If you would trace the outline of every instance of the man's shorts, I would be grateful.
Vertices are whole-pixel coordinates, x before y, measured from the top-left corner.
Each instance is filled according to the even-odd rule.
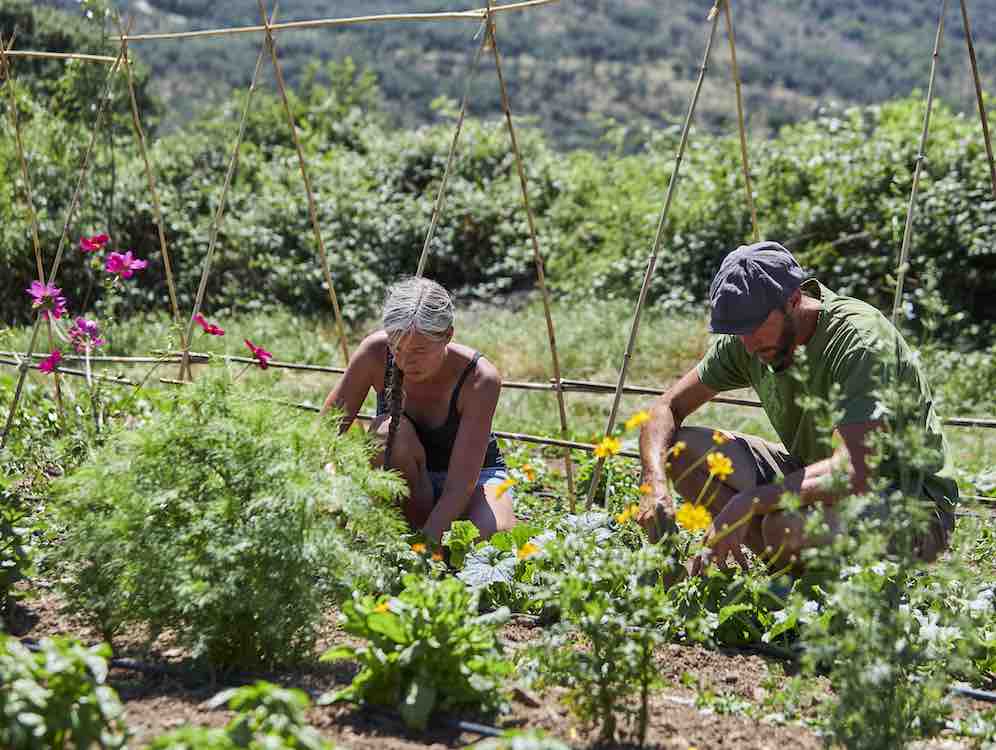
[[[509,478],[507,467],[486,467],[481,470],[476,487],[482,487],[501,484]],[[446,471],[429,471],[428,475],[433,487],[434,502],[437,502],[442,495],[447,475]],[[513,492],[509,488],[501,497],[510,502],[514,502]]]
[[[804,464],[786,451],[782,445],[773,443],[756,436],[723,430],[723,432],[744,449],[753,460],[757,485],[772,484],[788,474],[802,469]],[[954,514],[934,501],[928,500],[931,506],[929,510],[929,522],[926,528],[918,534],[914,543],[917,557],[929,562],[936,558],[942,551],[948,547],[950,536],[954,528]],[[865,511],[862,516],[868,518],[882,518],[889,513],[888,495],[892,492],[883,492],[885,502]]]

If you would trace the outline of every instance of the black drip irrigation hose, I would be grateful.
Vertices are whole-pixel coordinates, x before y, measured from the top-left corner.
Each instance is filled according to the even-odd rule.
[[[196,687],[196,681],[188,679],[195,675],[194,671],[168,666],[148,663],[129,658],[113,658],[108,661],[109,667],[151,675],[172,677],[182,679],[190,687]],[[443,717],[437,717],[438,727],[489,737],[503,737],[504,730],[486,724]],[[371,705],[358,700],[345,699],[341,702],[352,704],[367,714],[376,714],[404,724],[404,720],[400,714],[384,707]],[[217,682],[224,687],[239,687],[251,684],[264,677],[245,674],[235,674]],[[22,638],[18,641],[31,652],[40,652],[41,648],[36,639]],[[309,695],[315,702],[323,693],[315,690],[300,688],[296,688]]]

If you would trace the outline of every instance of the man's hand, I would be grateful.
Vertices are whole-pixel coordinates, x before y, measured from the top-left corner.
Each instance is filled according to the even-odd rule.
[[[652,491],[641,501],[640,506],[636,519],[647,534],[649,540],[652,544],[659,542],[665,535],[678,531],[674,519],[673,502],[665,487],[659,484],[656,488],[652,486]]]
[[[748,562],[743,550],[753,515],[752,497],[745,495],[737,495],[731,499],[723,510],[715,517],[706,537],[707,549],[691,560],[690,572],[694,575],[702,575],[711,562],[716,562],[721,568],[725,568],[727,557],[731,554],[742,569],[747,570]]]

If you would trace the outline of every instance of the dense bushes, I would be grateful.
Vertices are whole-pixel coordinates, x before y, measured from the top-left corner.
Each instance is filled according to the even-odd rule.
[[[385,503],[401,489],[398,479],[369,469],[365,445],[359,435],[335,436],[335,432],[236,389],[223,379],[207,379],[135,429],[120,432],[82,468],[59,484],[55,523],[59,539],[53,550],[71,608],[87,615],[109,639],[122,626],[146,625],[154,635],[169,627],[180,642],[215,665],[249,667],[296,659],[308,653],[325,606],[350,590],[387,590],[395,579],[402,521],[398,512]]]
[[[785,128],[778,138],[754,145],[752,159],[759,218],[764,237],[782,240],[828,285],[888,307],[923,109],[919,101],[907,100],[876,107],[826,112],[811,122]],[[374,82],[346,63],[313,72],[292,102],[302,133],[336,290],[347,318],[358,319],[372,312],[387,281],[416,268],[452,135],[448,104],[441,105],[447,123],[412,131],[392,131],[381,125]],[[674,132],[655,134],[640,156],[557,155],[536,131],[521,135],[530,179],[530,194],[552,288],[580,298],[636,298],[674,158]],[[309,314],[329,307],[301,178],[281,107],[273,96],[258,96],[221,231],[205,304],[210,310],[280,304]],[[948,331],[977,336],[994,317],[996,215],[977,123],[937,107],[915,219],[907,299],[915,303],[926,286],[935,287],[954,313],[966,313]],[[536,277],[516,172],[501,122],[467,121],[427,272],[454,289],[485,296],[531,285]],[[703,299],[716,264],[726,251],[750,238],[736,139],[694,134],[671,211],[650,298],[659,305],[684,306]],[[192,303],[234,137],[233,115],[240,110],[238,97],[212,117],[157,142],[152,150],[182,306]],[[133,145],[122,137],[113,152],[101,150],[71,236],[108,230],[117,245],[152,261],[125,300],[135,310],[166,306],[166,285],[146,179]],[[86,130],[51,117],[25,93],[22,106],[44,248],[57,245]],[[10,269],[0,309],[7,320],[23,320],[29,311],[22,291],[35,273],[27,217],[19,191],[13,143],[0,142],[0,257]],[[90,283],[78,254],[70,250],[59,278],[72,303],[85,297]]]

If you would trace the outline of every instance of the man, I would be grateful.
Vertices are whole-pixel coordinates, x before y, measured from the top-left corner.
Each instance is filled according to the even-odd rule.
[[[674,509],[668,477],[685,501],[707,504],[713,517],[705,554],[692,561],[692,572],[700,573],[710,561],[724,565],[729,555],[745,567],[744,546],[758,555],[777,554],[782,561],[794,558],[802,548],[826,542],[805,534],[806,518],[813,506],[823,506],[832,529],[837,518],[832,506],[844,497],[870,490],[869,435],[884,427],[879,387],[899,387],[914,394],[915,409],[907,421],[920,429],[933,460],[920,474],[913,493],[928,501],[929,525],[915,540],[916,555],[930,561],[948,545],[958,487],[944,472],[946,448],[928,383],[918,360],[894,326],[875,308],[858,300],[838,295],[806,275],[789,251],[776,242],[763,242],[733,250],[723,261],[710,289],[711,332],[718,335],[701,361],[655,401],[639,438],[644,480],[651,487],[638,517],[653,542],[673,523]],[[722,391],[752,386],[782,445],[757,437],[699,427],[682,427],[686,418]],[[807,409],[806,395],[830,403],[834,417],[831,429],[817,424],[819,418]],[[899,489],[900,466],[886,455],[877,471]],[[804,511],[796,514],[779,508],[784,493],[796,493]]]

